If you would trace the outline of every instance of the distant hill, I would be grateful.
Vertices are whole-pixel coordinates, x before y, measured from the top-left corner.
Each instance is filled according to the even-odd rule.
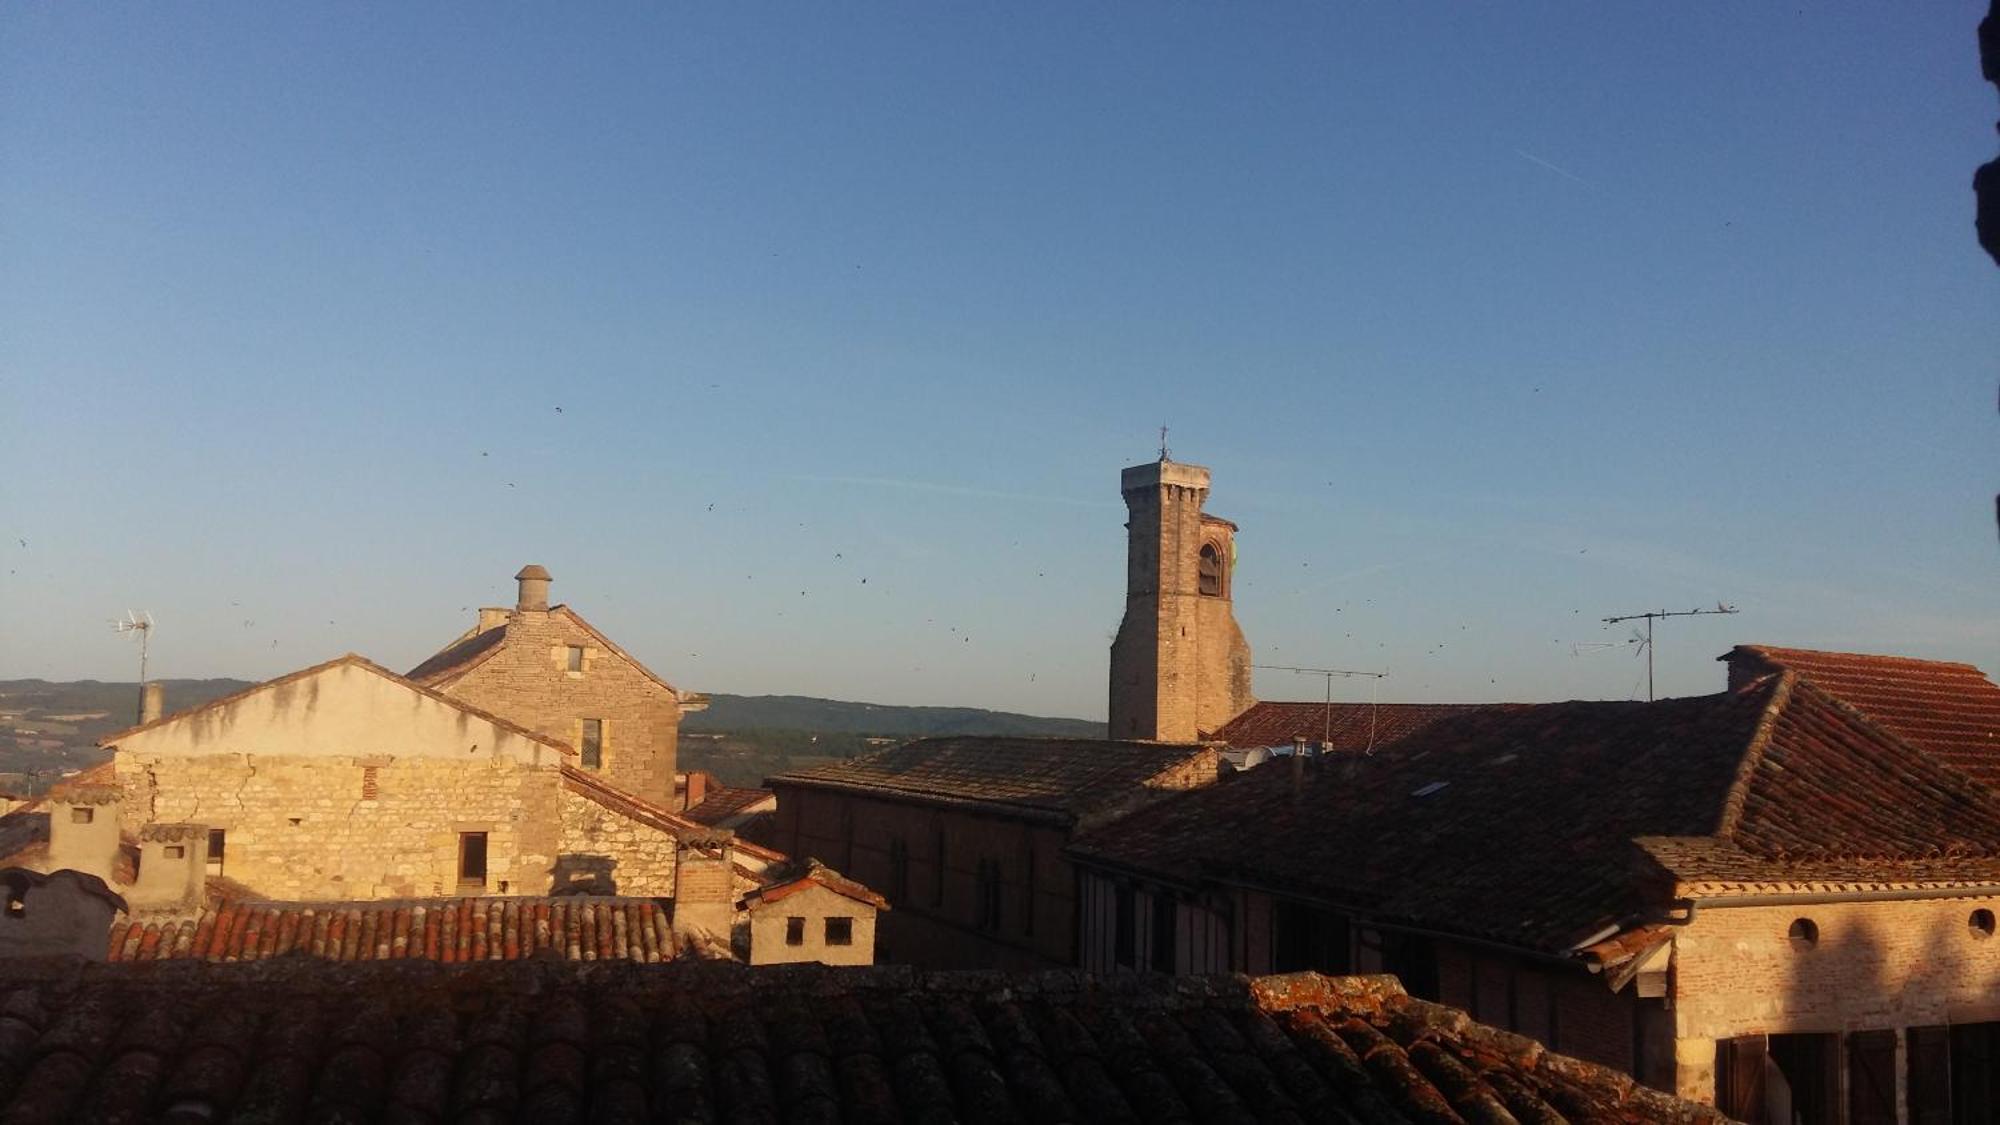
[[[796,696],[744,696],[712,694],[709,709],[686,716],[682,730],[695,737],[683,741],[684,768],[713,768],[733,784],[756,784],[764,773],[780,771],[793,756],[818,753],[845,756],[868,748],[869,740],[964,734],[1104,738],[1104,723],[954,707],[901,707]],[[139,688],[135,682],[0,680],[0,790],[39,791],[65,771],[89,766],[103,759],[95,741],[135,723]],[[252,686],[250,681],[220,678],[162,680],[167,712],[183,710]],[[716,735],[733,736],[717,743]]]
[[[737,732],[755,729],[775,729],[882,736],[989,735],[1105,738],[1106,724],[1079,719],[1043,717],[970,708],[880,705],[795,696],[744,696],[712,694],[708,709],[684,717],[682,730],[704,732]]]

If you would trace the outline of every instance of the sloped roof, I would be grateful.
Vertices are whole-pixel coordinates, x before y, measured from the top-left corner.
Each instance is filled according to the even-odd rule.
[[[254,964],[37,965],[0,985],[0,1026],[21,1062],[17,1080],[0,1087],[0,1111],[11,1121],[156,1120],[170,1107],[187,1120],[856,1121],[1047,1121],[1464,1120],[1721,1122],[1716,1111],[1645,1089],[1607,1068],[1550,1053],[1530,1040],[1471,1022],[1463,1013],[1407,997],[1390,978],[1128,978],[1094,981],[1071,974],[920,974],[909,970],[740,965],[518,962],[448,967],[421,963],[338,965],[288,957]]]
[[[918,740],[855,758],[787,772],[767,779],[767,785],[834,789],[925,803],[1000,806],[1015,812],[1038,813],[1055,822],[1073,822],[1128,803],[1164,773],[1214,758],[1215,752],[1200,745],[1077,739],[952,736]]]
[[[1436,722],[1402,741],[1392,754],[1313,761],[1296,796],[1288,762],[1259,767],[1212,789],[1175,797],[1078,839],[1070,852],[1081,860],[1143,871],[1172,882],[1208,879],[1256,883],[1322,898],[1364,914],[1563,955],[1588,937],[1641,920],[1669,900],[1674,876],[1645,861],[1636,838],[1703,838],[1771,879],[1784,879],[1797,863],[1835,859],[1889,866],[1943,854],[2000,855],[2000,805],[1984,787],[1868,721],[1814,685],[1789,675],[1762,679],[1738,692],[1652,703],[1578,702],[1483,709]]]
[[[1798,673],[1868,715],[1872,721],[1985,783],[2000,786],[2000,689],[1974,665],[1903,657],[1805,650],[1764,645],[1741,645],[1718,659],[1730,664],[1733,678],[1788,670]]]
[[[99,746],[112,747],[131,736],[175,723],[234,704],[252,696],[313,676],[336,667],[351,666],[366,670],[405,688],[512,733],[550,747],[568,756],[576,752],[565,743],[528,729],[499,716],[400,675],[357,654],[351,653],[268,680],[188,709],[167,714],[158,719],[107,735],[97,741]]]
[[[535,898],[465,897],[414,901],[315,904],[266,902],[231,904],[189,918],[141,919],[115,924],[110,935],[111,961],[199,960],[248,961],[287,956],[349,962],[418,959],[449,963],[544,957],[572,960],[629,960],[648,964],[672,960],[681,952],[662,904],[650,899],[572,896]]]
[[[1336,751],[1363,751],[1388,745],[1440,719],[1462,714],[1482,706],[1473,704],[1396,704],[1301,702],[1258,702],[1206,737],[1237,749],[1288,746],[1299,736],[1315,744],[1323,742]]]
[[[572,765],[566,765],[561,768],[564,785],[571,791],[612,811],[678,837],[686,832],[704,836],[712,831],[709,826],[697,823],[680,814],[651,803],[610,784],[592,772]],[[786,857],[781,853],[741,839],[732,840],[733,849],[769,863],[783,861]]]
[[[869,888],[844,876],[816,860],[809,859],[802,871],[752,891],[741,900],[741,905],[746,908],[779,901],[809,887],[818,886],[848,898],[874,907],[879,910],[887,910],[891,907],[886,899]]]
[[[725,822],[738,817],[752,806],[775,799],[773,792],[769,789],[717,787],[709,790],[701,802],[685,811],[686,818],[701,824],[712,826],[726,826]]]
[[[513,615],[510,611],[508,622],[461,637],[415,667],[408,674],[409,679],[430,686],[444,686],[466,674],[504,647]],[[547,612],[565,618],[603,648],[631,665],[655,684],[679,698],[679,690],[643,664],[564,603],[550,608]]]

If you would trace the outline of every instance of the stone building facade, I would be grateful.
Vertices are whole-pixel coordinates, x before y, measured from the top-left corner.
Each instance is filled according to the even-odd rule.
[[[1110,652],[1109,731],[1113,738],[1187,742],[1222,726],[1252,704],[1250,648],[1233,616],[1232,597],[1236,525],[1203,512],[1211,474],[1205,468],[1165,460],[1126,468],[1120,485],[1128,510],[1127,606]]]
[[[512,609],[482,608],[472,628],[407,674],[415,682],[576,749],[576,767],[595,772],[617,787],[661,808],[677,808],[675,781],[680,716],[706,704],[700,695],[682,693],[631,656],[566,605],[549,605],[550,574],[533,564],[517,573],[517,603]]]
[[[674,833],[664,813],[607,787],[571,763],[575,753],[555,740],[411,683],[352,654],[113,737],[114,768],[125,832],[166,824],[199,826],[207,873],[260,898],[315,901],[431,897],[467,894],[546,894],[559,889],[669,897],[673,893]]]

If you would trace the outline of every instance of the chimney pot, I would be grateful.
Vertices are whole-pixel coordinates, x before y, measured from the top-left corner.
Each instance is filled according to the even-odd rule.
[[[537,563],[526,566],[515,576],[518,584],[517,611],[544,611],[548,609],[548,592],[552,579],[548,571]]]
[[[140,721],[141,725],[159,720],[163,713],[163,685],[156,681],[142,684],[142,697],[140,713]]]

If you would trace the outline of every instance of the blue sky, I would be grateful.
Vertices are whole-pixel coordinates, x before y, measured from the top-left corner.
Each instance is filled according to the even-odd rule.
[[[130,607],[155,612],[158,675],[267,677],[351,650],[406,668],[452,637],[531,560],[553,570],[555,591],[680,686],[1102,716],[1107,642],[1122,609],[1121,466],[1151,458],[1164,423],[1176,456],[1214,469],[1211,509],[1241,524],[1236,610],[1262,662],[1387,670],[1382,699],[1626,698],[1645,686],[1614,613],[1732,602],[1743,614],[1661,627],[1661,692],[1719,690],[1718,652],[1751,641],[1963,658],[2000,672],[1994,441],[2000,278],[1972,238],[1970,173],[1993,154],[1994,93],[1979,80],[1970,1],[1919,5],[1588,7],[1573,5],[608,5],[589,8],[8,5],[0,27],[0,676],[131,678],[136,654],[106,623]],[[1316,697],[1320,683],[1261,671],[1260,698]]]

